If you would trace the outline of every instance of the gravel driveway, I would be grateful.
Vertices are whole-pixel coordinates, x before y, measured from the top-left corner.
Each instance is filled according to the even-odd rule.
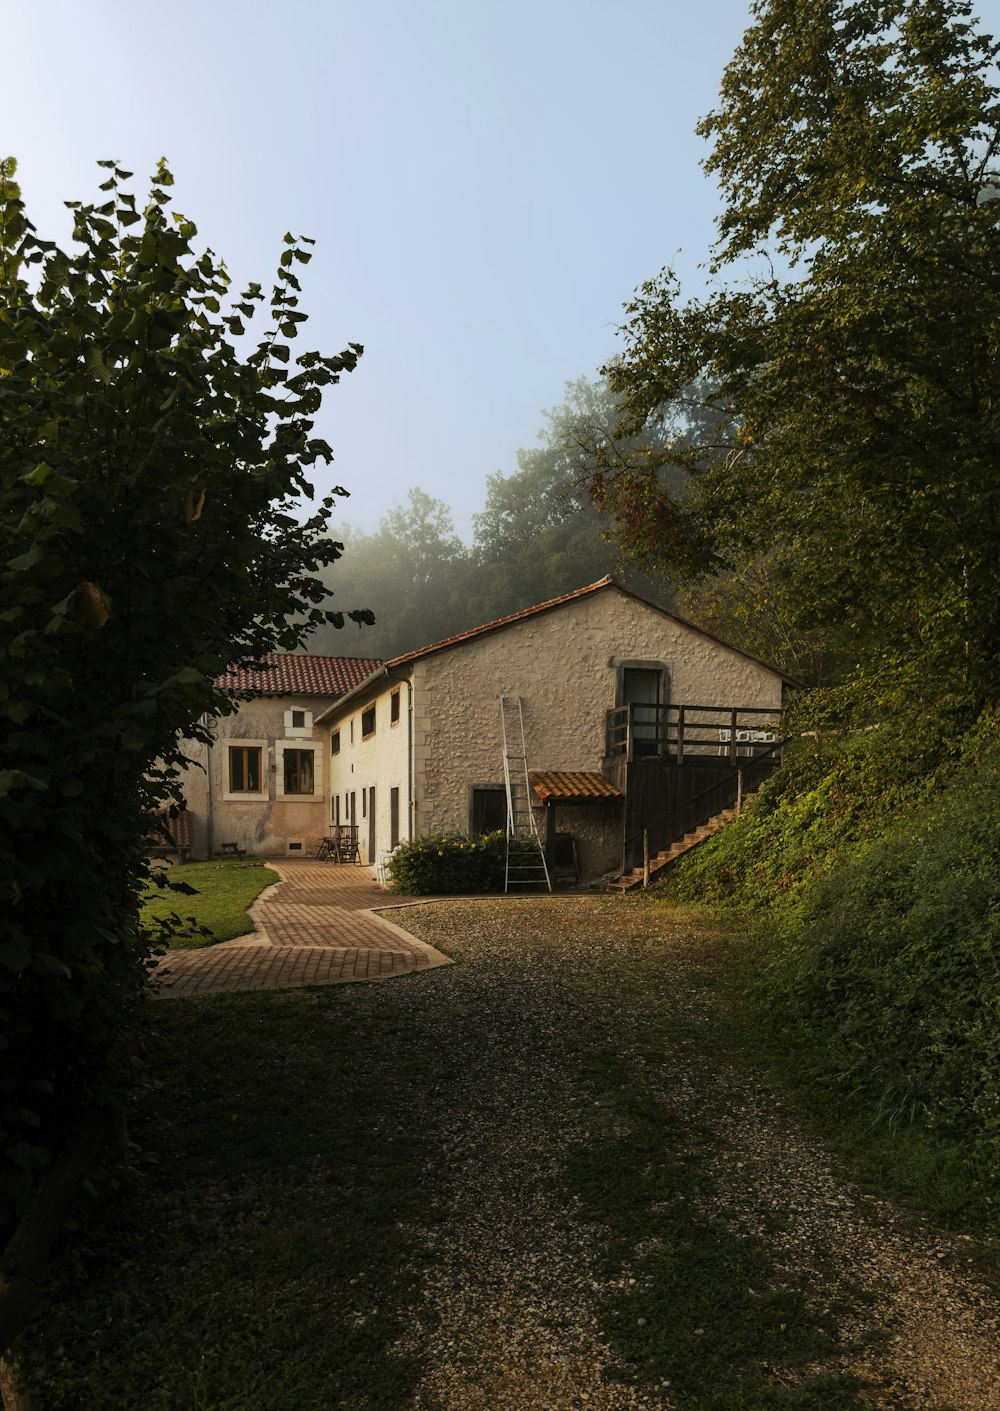
[[[994,1411],[1000,1404],[1000,1327],[995,1287],[973,1259],[969,1241],[918,1227],[891,1207],[848,1186],[759,1075],[736,1069],[704,1044],[719,1000],[708,960],[699,959],[696,922],[652,906],[585,898],[432,904],[396,914],[408,930],[463,962],[412,981],[353,990],[351,1002],[420,1018],[413,1064],[435,1063],[438,1077],[422,1087],[412,1119],[431,1133],[441,1157],[432,1173],[443,1218],[430,1232],[420,1299],[404,1313],[409,1329],[399,1350],[419,1352],[428,1369],[412,1404],[415,1411],[561,1411],[565,1408],[657,1408],[710,1402],[679,1396],[669,1376],[650,1379],[655,1352],[645,1366],[615,1329],[654,1333],[657,1250],[662,1256],[661,1202],[649,1204],[647,1238],[608,1264],[608,1238],[566,1179],[567,1162],[601,1144],[626,1143],[630,1101],[675,1124],[681,1146],[691,1137],[701,1172],[686,1196],[695,1222],[719,1238],[766,1245],[775,1290],[739,1289],[744,1300],[795,1296],[816,1323],[836,1323],[819,1361],[789,1366],[765,1344],[754,1373],[778,1390],[811,1385],[820,1377],[859,1376],[858,1399],[829,1404],[962,1411]],[[596,1045],[620,1065],[615,1077],[589,1081]],[[709,1356],[713,1327],[689,1329]],[[573,1041],[586,1033],[586,1052]]]

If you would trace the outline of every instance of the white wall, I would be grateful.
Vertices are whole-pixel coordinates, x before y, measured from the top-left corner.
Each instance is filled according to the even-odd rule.
[[[340,732],[340,748],[337,754],[329,753],[331,807],[327,814],[334,816],[338,797],[341,822],[349,822],[350,795],[355,796],[355,821],[358,825],[361,860],[374,863],[379,853],[390,849],[390,801],[392,788],[399,791],[399,838],[410,838],[408,811],[409,786],[408,775],[409,685],[404,681],[387,681],[383,678],[332,722],[333,729]],[[374,733],[366,734],[363,729],[364,716],[374,707]],[[375,825],[373,838],[369,814],[370,790],[375,787]],[[391,722],[391,697],[398,692],[399,706],[398,721]],[[330,725],[324,725],[329,752]]]

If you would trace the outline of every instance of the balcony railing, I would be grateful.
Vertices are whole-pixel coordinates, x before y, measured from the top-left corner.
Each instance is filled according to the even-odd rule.
[[[686,760],[710,761],[751,759],[772,749],[780,739],[781,708],[629,704],[607,710],[605,754],[608,759],[623,756],[627,759],[663,758],[682,763]]]

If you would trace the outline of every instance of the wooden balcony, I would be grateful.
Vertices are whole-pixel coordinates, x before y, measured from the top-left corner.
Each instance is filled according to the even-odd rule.
[[[605,766],[635,761],[656,760],[678,764],[725,762],[736,764],[771,752],[781,737],[781,709],[740,706],[660,705],[631,704],[608,709],[606,715]]]

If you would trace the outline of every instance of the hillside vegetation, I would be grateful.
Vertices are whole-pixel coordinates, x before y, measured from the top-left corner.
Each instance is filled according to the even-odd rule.
[[[955,743],[939,718],[916,727],[911,717],[880,729],[803,737],[746,813],[683,864],[671,889],[683,899],[741,909],[753,918],[749,991],[758,1016],[784,1035],[832,1106],[859,1114],[872,1130],[929,1141],[964,1186],[955,1206],[995,1229],[1000,1213],[1000,718],[992,712]]]

